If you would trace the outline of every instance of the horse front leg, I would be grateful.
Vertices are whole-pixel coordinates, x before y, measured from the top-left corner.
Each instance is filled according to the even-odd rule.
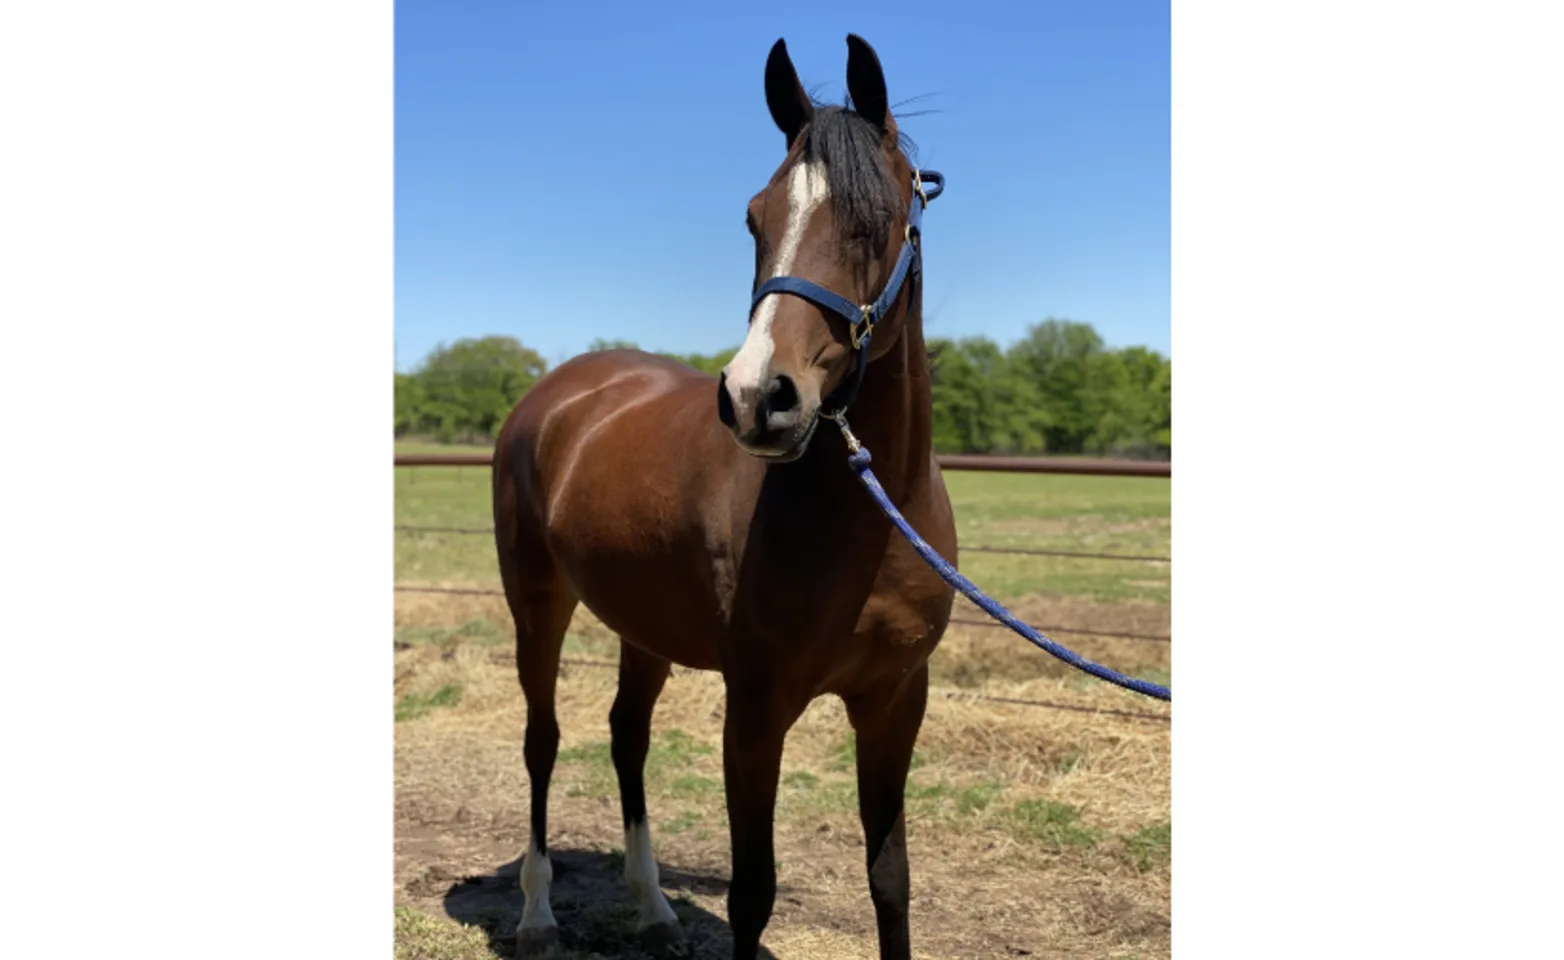
[[[908,912],[910,887],[905,828],[904,791],[914,747],[927,704],[928,672],[926,662],[894,686],[866,693],[844,701],[855,732],[860,815],[865,834],[868,880],[876,916],[881,960],[911,960]]]
[[[773,827],[781,760],[786,733],[803,709],[780,703],[765,683],[735,683],[731,678],[728,683],[724,738],[725,789],[730,825],[732,876],[728,896],[728,911],[733,940],[733,960],[755,960],[758,954],[761,935],[772,914],[776,891]]]

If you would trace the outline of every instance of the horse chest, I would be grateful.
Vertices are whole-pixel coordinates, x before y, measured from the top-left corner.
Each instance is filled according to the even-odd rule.
[[[861,612],[854,633],[876,644],[897,647],[915,647],[931,641],[938,633],[945,620],[938,608],[929,604],[912,603],[899,596],[872,595]]]
[[[878,645],[905,648],[932,647],[943,633],[953,603],[953,590],[921,562],[911,563],[894,552],[887,559],[861,612],[854,633]]]

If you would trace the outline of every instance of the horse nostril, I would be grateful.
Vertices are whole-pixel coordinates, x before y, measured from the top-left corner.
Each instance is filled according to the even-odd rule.
[[[778,413],[786,413],[795,410],[799,405],[799,396],[795,385],[791,378],[785,375],[778,375],[772,384],[768,398],[768,406],[771,412]]]
[[[736,416],[731,396],[727,386],[725,373],[719,377],[717,404],[719,420],[731,430],[736,427]]]

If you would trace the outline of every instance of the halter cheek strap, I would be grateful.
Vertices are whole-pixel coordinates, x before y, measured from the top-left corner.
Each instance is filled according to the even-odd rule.
[[[775,293],[786,293],[805,299],[847,320],[852,345],[856,355],[854,371],[821,404],[820,415],[829,419],[839,418],[856,398],[868,363],[868,353],[873,329],[889,312],[909,277],[914,286],[921,280],[921,214],[927,204],[943,192],[944,179],[938,172],[913,170],[913,194],[903,244],[886,287],[874,303],[859,305],[810,280],[787,275],[770,278],[757,288],[752,300],[751,313],[765,297]]]

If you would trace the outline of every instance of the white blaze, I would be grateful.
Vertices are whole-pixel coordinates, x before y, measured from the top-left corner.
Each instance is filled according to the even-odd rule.
[[[729,393],[742,423],[753,413],[749,408],[768,375],[774,350],[771,328],[780,295],[772,294],[762,301],[756,309],[747,335],[740,349],[725,370]],[[788,189],[789,214],[786,229],[773,262],[772,277],[786,275],[791,271],[811,215],[829,196],[828,178],[822,165],[799,162],[790,171]]]
[[[637,929],[642,930],[658,924],[678,925],[678,920],[660,887],[659,871],[653,852],[648,823],[643,821],[625,828],[625,876],[639,914]]]

